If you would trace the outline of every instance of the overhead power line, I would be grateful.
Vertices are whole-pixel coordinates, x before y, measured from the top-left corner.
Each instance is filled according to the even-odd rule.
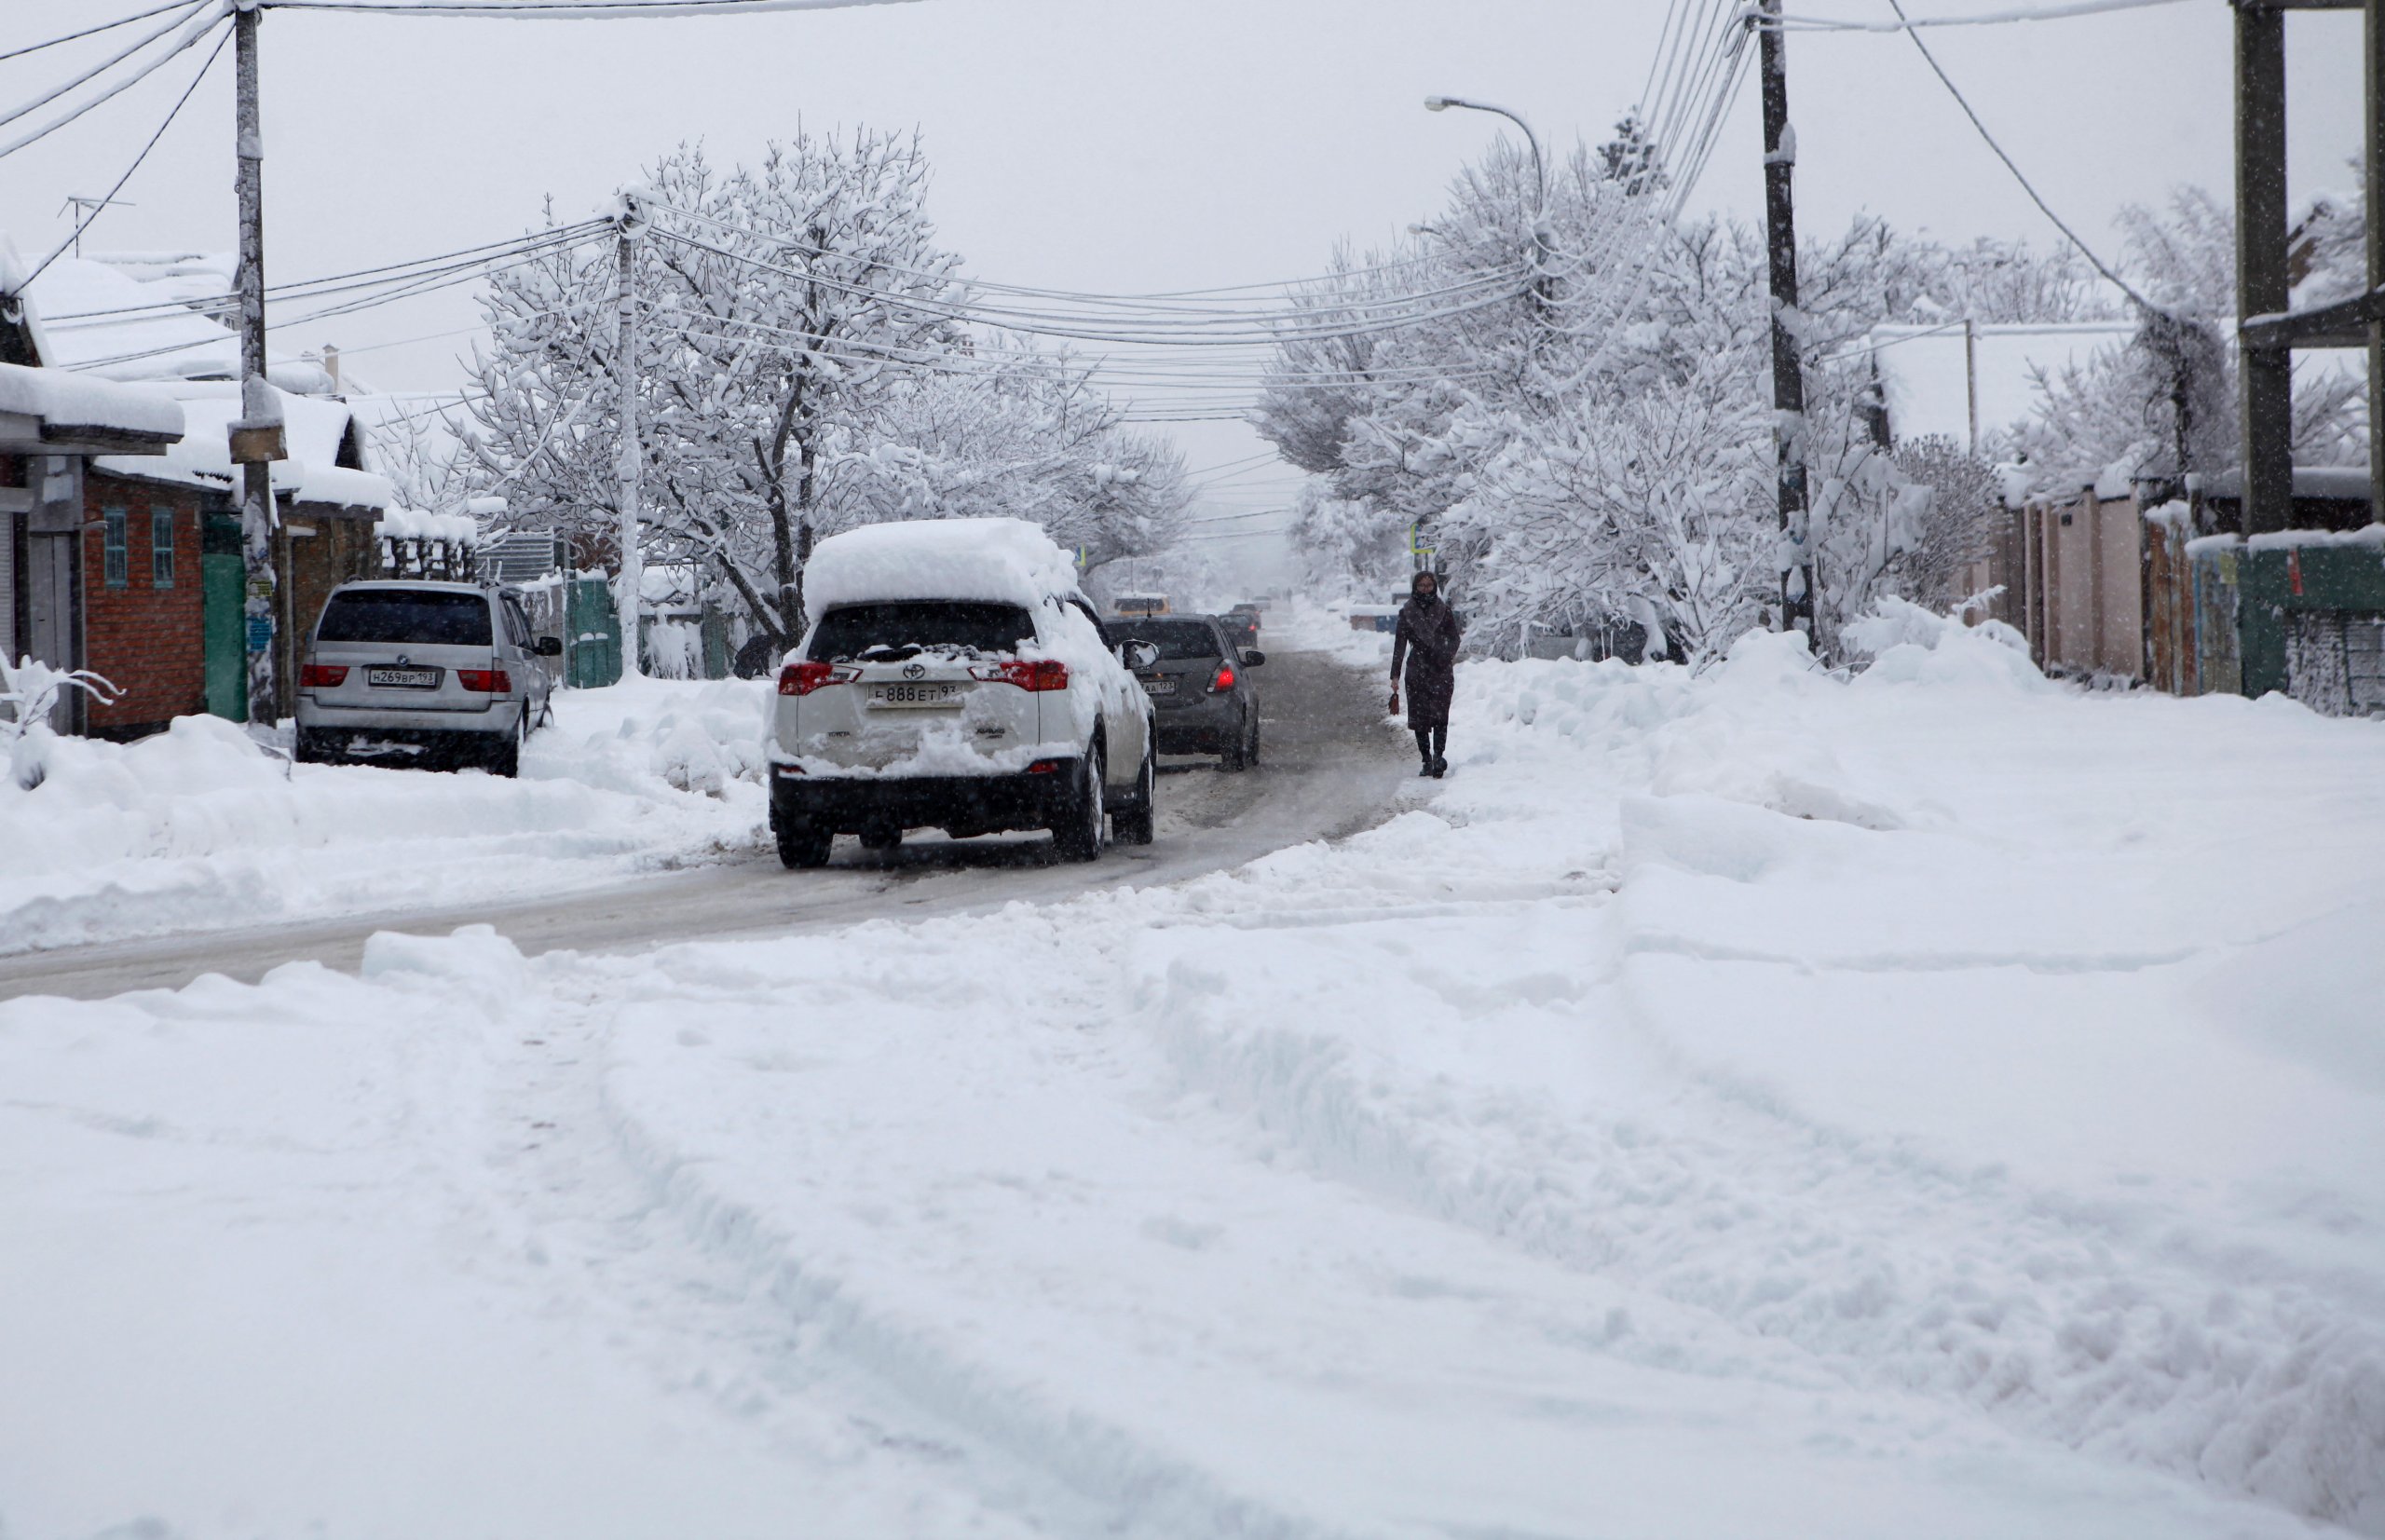
[[[1907,19],[1902,16],[1895,22],[1784,16],[1779,19],[1776,29],[1785,32],[1827,32],[1910,33],[1922,28],[1965,27],[2051,20],[2186,3],[2186,0],[2072,0],[2068,3],[2035,7],[2024,7],[1964,16]]]
[[[218,59],[231,36],[231,29],[219,21],[217,43],[163,120],[109,191],[84,213],[67,238],[61,241],[27,276],[24,282],[28,286],[77,240],[103,209],[113,202],[166,133]]]
[[[172,58],[202,40],[221,18],[188,21],[184,34],[163,52],[106,89],[46,123],[0,146],[0,158],[12,155],[64,127],[146,78]],[[77,81],[0,116],[0,123],[16,120],[103,72],[106,67],[89,73]],[[179,17],[176,22],[152,34],[112,62],[117,62],[184,23]]]
[[[49,38],[41,42],[19,47],[0,52],[0,62],[28,55],[176,10],[188,10],[204,0],[170,0],[170,3]]]
[[[599,20],[699,14],[747,14],[838,8],[906,3],[910,0],[258,0],[262,8],[340,11],[443,17],[484,17],[507,19]]]
[[[2158,309],[2097,254],[2070,225],[2057,214],[1993,135],[1915,30],[1907,25],[1905,34],[1986,143],[2011,174],[2030,199],[2096,270],[2143,310],[2158,313]],[[1907,20],[1901,0],[1888,0],[1901,23]]]

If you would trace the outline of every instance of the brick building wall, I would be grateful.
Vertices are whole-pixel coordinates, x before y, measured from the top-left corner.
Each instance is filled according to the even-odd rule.
[[[111,681],[123,692],[113,703],[90,702],[87,729],[94,737],[132,737],[165,727],[174,716],[206,711],[204,602],[198,489],[94,472],[86,481],[82,592],[85,666]]]

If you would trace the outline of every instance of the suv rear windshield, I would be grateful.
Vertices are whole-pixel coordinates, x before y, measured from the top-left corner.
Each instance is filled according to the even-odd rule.
[[[1006,655],[1035,636],[1033,620],[1027,609],[999,603],[944,601],[902,601],[848,606],[830,610],[821,620],[811,645],[810,658],[818,661],[846,661],[877,656],[905,656],[920,650],[947,649]]]
[[[487,647],[493,643],[490,604],[482,594],[392,589],[364,589],[336,593],[324,609],[317,635],[320,642],[406,643]]]
[[[1113,642],[1144,641],[1158,647],[1162,661],[1207,660],[1221,656],[1214,628],[1205,620],[1172,620],[1135,619],[1111,621],[1110,629]]]

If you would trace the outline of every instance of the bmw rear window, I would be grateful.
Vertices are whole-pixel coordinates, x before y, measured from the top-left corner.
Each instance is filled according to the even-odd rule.
[[[1213,626],[1203,620],[1112,620],[1109,624],[1113,642],[1144,641],[1158,647],[1161,661],[1200,661],[1218,658],[1221,654]]]
[[[484,647],[494,645],[489,600],[479,594],[420,591],[364,589],[335,593],[324,610],[318,632],[319,642],[402,643]]]
[[[828,611],[820,621],[810,647],[810,659],[818,661],[850,661],[871,657],[904,656],[922,650],[947,650],[1009,655],[1035,635],[1033,618],[1025,608],[998,603],[945,601],[901,601],[846,606]]]

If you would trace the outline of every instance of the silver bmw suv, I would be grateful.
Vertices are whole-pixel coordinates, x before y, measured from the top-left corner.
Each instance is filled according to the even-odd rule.
[[[546,715],[552,684],[544,660],[561,655],[560,638],[534,636],[519,602],[502,591],[453,581],[382,580],[345,583],[325,603],[297,680],[295,758],[305,762],[362,761],[447,770],[477,765],[503,777],[518,774],[521,744]]]

